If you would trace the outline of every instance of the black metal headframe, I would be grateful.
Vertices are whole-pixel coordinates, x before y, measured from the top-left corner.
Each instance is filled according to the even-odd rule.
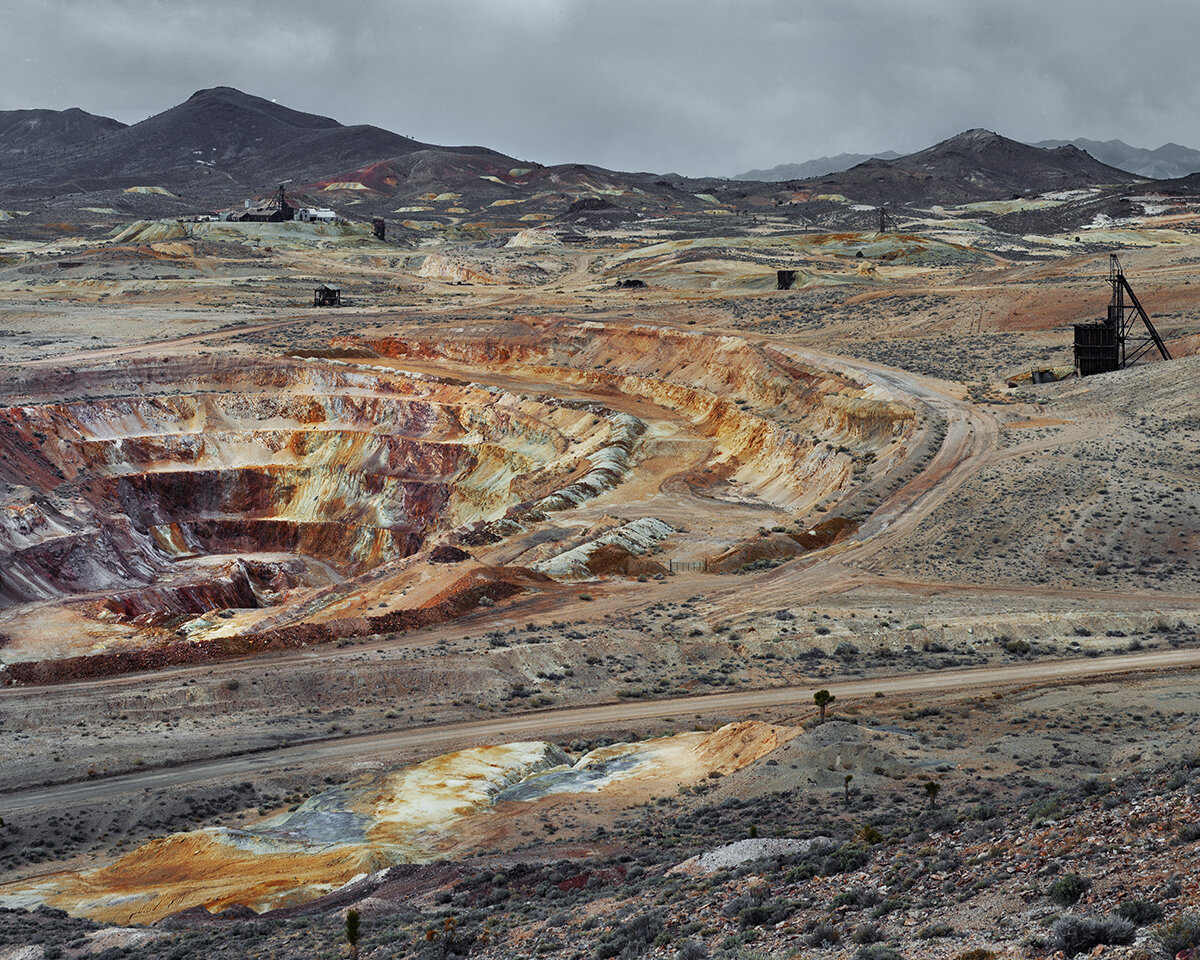
[[[1121,352],[1120,367],[1124,368],[1133,364],[1153,346],[1157,348],[1163,359],[1170,361],[1171,357],[1166,346],[1124,275],[1118,256],[1111,253],[1110,260],[1109,280],[1113,287],[1112,299],[1108,311],[1108,322],[1117,328]],[[1134,334],[1133,330],[1139,317],[1145,327],[1146,334]],[[1132,309],[1124,302],[1127,293]]]

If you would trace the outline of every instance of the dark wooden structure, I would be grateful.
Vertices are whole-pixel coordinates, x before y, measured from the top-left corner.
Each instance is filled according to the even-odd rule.
[[[1170,353],[1126,278],[1117,255],[1110,254],[1109,281],[1113,289],[1106,319],[1097,323],[1075,325],[1075,364],[1078,375],[1083,376],[1124,369],[1132,365],[1152,348],[1156,348],[1164,360],[1171,360]],[[1137,325],[1140,319],[1144,333]]]
[[[322,284],[314,289],[313,307],[336,307],[341,306],[341,292],[339,288],[335,288]]]
[[[797,270],[782,270],[777,270],[777,290],[791,290],[795,282]]]
[[[386,237],[386,225],[384,219],[380,217],[372,218],[373,234],[376,240],[384,241]]]
[[[1074,354],[1076,371],[1079,376],[1085,376],[1114,371],[1120,368],[1120,352],[1116,327],[1106,321],[1096,323],[1074,324]]]

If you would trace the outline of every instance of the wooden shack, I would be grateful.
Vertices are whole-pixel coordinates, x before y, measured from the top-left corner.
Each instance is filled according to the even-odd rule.
[[[339,288],[332,287],[322,284],[314,289],[313,307],[336,307],[341,306],[341,292]]]

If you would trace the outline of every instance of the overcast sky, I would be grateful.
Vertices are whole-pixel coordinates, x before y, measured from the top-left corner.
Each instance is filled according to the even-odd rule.
[[[372,123],[430,143],[488,145],[518,158],[546,163],[587,162],[618,169],[719,176],[842,152],[918,149],[970,127],[985,127],[1017,139],[1117,138],[1151,148],[1170,140],[1200,149],[1200,89],[1195,48],[1200,34],[1200,4],[1192,0],[539,0],[33,0],[0,0],[6,50],[0,61],[0,109],[76,107],[131,123],[175,105],[200,88],[226,85],[347,123]]]

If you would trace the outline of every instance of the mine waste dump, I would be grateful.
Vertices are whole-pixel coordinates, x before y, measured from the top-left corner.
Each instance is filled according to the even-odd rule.
[[[692,516],[698,503],[725,513],[750,501],[786,511],[810,506],[862,477],[855,456],[901,458],[915,429],[913,410],[865,384],[729,337],[711,337],[656,329],[528,321],[504,331],[352,339],[316,358],[150,360],[73,372],[27,372],[6,390],[13,404],[0,409],[0,474],[10,499],[0,521],[0,603],[6,662],[54,659],[159,643],[253,634],[296,642],[335,639],[339,631],[310,623],[335,621],[344,598],[366,589],[401,598],[401,581],[380,581],[409,559],[425,567],[464,560],[498,542],[530,534],[551,515],[593,526],[617,505],[635,513],[596,526],[598,541],[579,535],[561,545],[562,563],[547,546],[455,569],[454,577],[401,605],[436,610],[443,620],[547,580],[595,573],[573,557],[609,557],[612,571],[635,570],[612,556],[648,548],[676,528],[637,518],[661,515],[668,487],[685,499],[681,515]],[[93,624],[67,642],[33,638],[68,617]],[[389,620],[357,617],[354,630],[402,629],[425,621],[401,617],[392,607]],[[261,612],[286,603],[289,609],[269,617]]]

